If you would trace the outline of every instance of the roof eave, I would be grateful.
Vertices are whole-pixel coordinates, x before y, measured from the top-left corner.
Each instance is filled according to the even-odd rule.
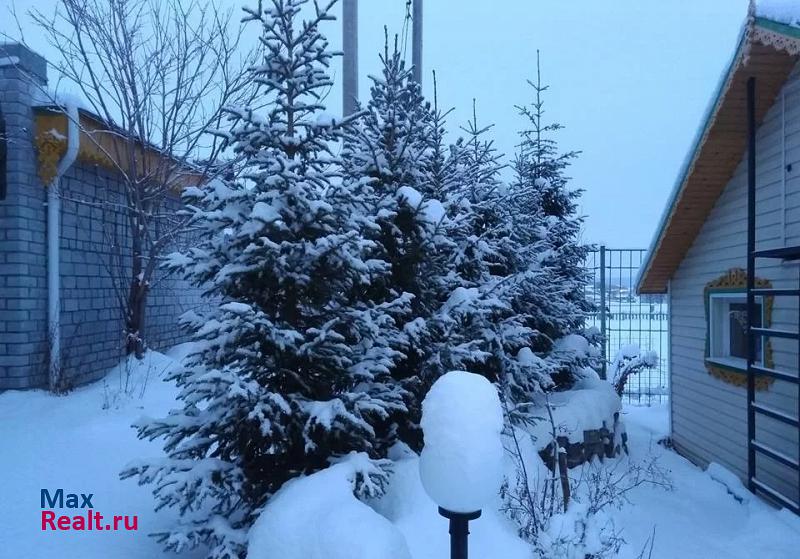
[[[746,42],[747,28],[743,26],[738,37],[736,49],[720,77],[714,95],[704,111],[703,126],[698,129],[692,142],[692,146],[685,157],[668,199],[669,201],[662,212],[658,226],[646,253],[644,265],[640,267],[635,283],[637,293],[644,294],[657,294],[666,293],[666,286],[661,289],[648,288],[642,284],[650,269],[652,262],[678,199],[691,167],[699,152],[699,148],[707,132],[722,99],[722,95],[731,79],[742,57]]]
[[[746,56],[748,47],[754,40],[768,46],[794,54],[800,53],[800,28],[795,27],[761,17],[756,17],[746,22],[739,34],[736,48],[719,81],[715,93],[705,111],[702,125],[698,130],[682,165],[663,212],[659,220],[657,228],[646,253],[644,262],[637,275],[635,283],[637,294],[661,294],[667,292],[667,282],[659,278],[653,279],[649,277],[652,271],[653,263],[690,174],[699,155],[704,139],[715,120],[730,83]]]

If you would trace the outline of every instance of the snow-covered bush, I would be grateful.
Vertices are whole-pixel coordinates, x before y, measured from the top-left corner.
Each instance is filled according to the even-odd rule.
[[[617,353],[613,361],[609,370],[612,383],[618,395],[623,395],[626,384],[631,376],[639,373],[643,370],[656,368],[658,365],[658,354],[654,351],[642,351],[637,344],[630,344],[621,347]]]
[[[515,471],[509,477],[501,493],[504,504],[502,510],[518,526],[518,534],[531,545],[533,556],[539,559],[575,559],[615,557],[625,541],[622,536],[623,526],[616,526],[613,513],[627,503],[630,492],[643,484],[670,490],[672,485],[668,472],[659,465],[655,456],[633,457],[627,455],[602,462],[594,460],[570,471],[568,478],[569,488],[569,501],[566,506],[557,473],[546,468],[535,452],[535,447],[527,433],[518,429],[507,448],[512,457]]]

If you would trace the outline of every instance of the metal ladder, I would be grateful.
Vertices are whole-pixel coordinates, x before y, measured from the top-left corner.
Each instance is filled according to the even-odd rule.
[[[763,302],[768,297],[797,297],[800,306],[800,275],[797,289],[777,289],[755,288],[756,259],[777,259],[783,261],[800,261],[800,246],[794,246],[764,250],[755,250],[756,208],[755,77],[749,77],[747,84],[748,155],[748,192],[747,267],[747,312],[748,320],[747,337],[748,349],[747,372],[747,422],[748,486],[751,492],[763,494],[782,506],[800,515],[800,497],[796,501],[755,477],[757,454],[767,457],[796,472],[796,484],[800,493],[800,460],[756,440],[756,416],[764,416],[798,429],[798,454],[800,458],[800,316],[798,320],[798,331],[778,330],[755,325],[756,297],[762,297]],[[755,359],[756,340],[760,336],[763,345],[769,337],[798,340],[798,375],[758,365]],[[795,415],[755,402],[755,380],[757,376],[770,377],[776,381],[794,384],[797,389],[797,402]]]

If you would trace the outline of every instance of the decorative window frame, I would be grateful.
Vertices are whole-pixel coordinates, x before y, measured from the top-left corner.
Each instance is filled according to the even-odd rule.
[[[718,278],[708,283],[704,289],[704,301],[706,328],[704,359],[705,366],[710,375],[732,385],[744,387],[747,383],[747,372],[745,368],[728,363],[724,363],[714,360],[710,352],[712,337],[711,297],[715,295],[730,295],[746,293],[747,281],[747,272],[740,268],[733,268]],[[768,329],[771,325],[774,297],[760,297],[762,305],[762,326]],[[772,344],[770,338],[766,338],[762,348],[762,355],[764,366],[768,368],[774,368],[774,364]],[[772,384],[773,379],[769,377],[756,377],[755,384],[757,390],[765,390]],[[769,288],[773,285],[767,279],[755,278],[755,286],[759,288]]]

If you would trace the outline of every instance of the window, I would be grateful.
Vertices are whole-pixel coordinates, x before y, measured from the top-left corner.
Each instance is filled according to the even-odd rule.
[[[746,368],[747,356],[747,308],[746,295],[742,292],[730,293],[709,293],[709,358],[714,361],[730,365],[735,367]],[[754,321],[754,326],[759,327],[763,324],[763,305],[760,296],[755,302],[756,314]],[[755,351],[757,363],[764,363],[763,346],[763,341],[762,337],[757,337]]]

